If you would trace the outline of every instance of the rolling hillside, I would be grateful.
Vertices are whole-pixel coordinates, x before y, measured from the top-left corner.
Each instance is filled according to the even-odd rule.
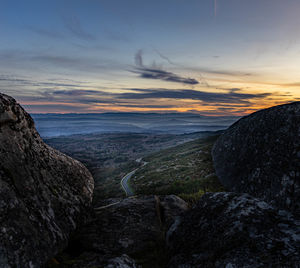
[[[144,158],[144,161],[149,163],[137,171],[131,180],[130,184],[136,194],[175,194],[180,196],[186,200],[192,202],[200,197],[204,192],[211,192],[222,191],[223,189],[216,176],[213,166],[211,155],[211,149],[218,136],[212,136],[210,137],[198,139],[181,144],[171,148],[165,149]]]

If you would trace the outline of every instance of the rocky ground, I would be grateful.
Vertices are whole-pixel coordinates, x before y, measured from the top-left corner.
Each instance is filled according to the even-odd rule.
[[[72,267],[76,268],[87,267],[108,267],[112,259],[117,260],[130,259],[132,263],[138,267],[165,267],[168,261],[168,257],[166,249],[165,236],[167,231],[177,217],[189,209],[186,202],[179,198],[173,195],[160,197],[156,196],[147,196],[135,198],[117,199],[109,199],[97,204],[93,213],[86,224],[79,230],[70,242],[70,247],[63,253],[57,256],[56,259],[60,267]],[[52,268],[56,264],[52,262]]]
[[[168,247],[170,251],[171,259],[168,266],[171,267],[271,267],[295,267],[300,264],[300,254],[299,250],[300,232],[300,225],[291,214],[285,211],[276,209],[263,201],[246,194],[226,193],[205,194],[193,209],[184,214],[179,222],[168,231],[167,235]]]

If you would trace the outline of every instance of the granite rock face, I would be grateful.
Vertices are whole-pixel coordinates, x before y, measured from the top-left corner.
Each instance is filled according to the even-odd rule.
[[[217,175],[222,183],[228,190],[233,192],[248,193],[256,197],[262,198],[268,201],[292,212],[299,217],[300,211],[300,102],[295,102],[290,104],[282,105],[259,111],[252,114],[241,119],[230,127],[217,141],[212,151],[214,164]]]
[[[35,129],[33,120],[14,99],[4,94],[0,94],[0,242],[0,267],[14,267],[31,268],[43,266],[47,260],[65,247],[70,234],[82,220],[86,210],[91,203],[94,184],[92,176],[81,163],[53,149],[44,143]]]
[[[140,267],[136,265],[135,261],[128,256],[129,255],[123,254],[122,256],[113,258],[113,259],[108,260],[108,262],[105,268],[137,268]]]
[[[283,210],[278,210],[259,199],[252,197],[247,194],[225,193],[210,193],[203,196],[199,202],[189,211],[182,216],[180,220],[174,223],[167,234],[168,240],[168,247],[172,257],[169,263],[169,267],[232,267],[300,267],[300,222],[294,219],[292,215]]]
[[[143,197],[105,200],[104,204],[96,204],[95,213],[90,219],[76,234],[70,242],[69,252],[75,252],[73,260],[71,256],[66,262],[72,261],[72,268],[93,267],[120,267],[118,266],[112,266],[112,260],[129,264],[131,259],[133,263],[131,267],[159,267],[163,267],[163,263],[168,259],[165,250],[165,234],[169,226],[184,212],[188,210],[187,204],[181,199],[175,196],[166,196],[162,197],[154,196],[145,196]],[[58,261],[62,263],[65,262],[58,257]]]

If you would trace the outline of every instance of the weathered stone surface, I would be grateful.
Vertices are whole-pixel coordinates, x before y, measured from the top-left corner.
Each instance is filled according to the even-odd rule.
[[[165,232],[169,225],[171,225],[178,216],[188,209],[187,205],[183,200],[178,197],[174,196],[159,197],[155,196],[147,196],[143,197],[118,199],[105,200],[104,204],[99,204],[95,209],[95,215],[91,218],[89,222],[82,227],[70,243],[71,247],[69,252],[77,252],[74,256],[72,260],[73,265],[69,267],[78,268],[98,266],[103,267],[110,264],[111,259],[119,260],[120,255],[126,254],[136,262],[136,265],[143,265],[143,267],[160,267],[165,262],[167,257],[165,253]],[[70,261],[62,258],[61,262],[66,262]],[[58,260],[60,261],[59,255]]]
[[[290,104],[282,105],[259,111],[243,118],[229,128],[216,142],[213,149],[213,160],[217,175],[224,186],[229,190],[233,192],[248,193],[252,195],[266,200],[291,211],[299,216],[300,210],[300,102],[295,102]]]
[[[65,267],[72,268],[142,268],[141,265],[136,264],[135,260],[131,258],[127,255],[123,254],[120,256],[109,258],[109,256],[104,256],[96,252],[83,252],[79,258],[70,258],[70,256],[61,256],[58,258],[59,262],[55,259],[55,262],[49,262],[47,268],[61,268],[59,267],[67,268]],[[64,257],[64,260],[59,260]]]
[[[65,247],[69,236],[81,220],[84,213],[91,202],[93,189],[93,178],[85,167],[77,161],[51,148],[44,143],[35,129],[33,120],[13,98],[0,93],[0,242],[0,267],[15,267],[26,268],[41,267],[47,260]]]
[[[122,256],[114,258],[109,260],[107,266],[106,264],[105,268],[137,268],[142,266],[137,266],[134,260],[129,257],[128,255],[124,254]]]
[[[182,216],[180,220],[173,224],[168,233],[168,246],[172,257],[169,264],[169,267],[240,267],[300,267],[300,225],[299,221],[295,220],[292,215],[285,211],[276,209],[264,202],[247,194],[223,193],[216,193],[214,194],[206,194],[201,199],[193,208]]]
[[[165,196],[161,196],[160,199],[160,205],[161,217],[166,230],[170,229],[169,228],[174,222],[183,212],[188,210],[189,208],[187,203],[176,195],[169,195]]]

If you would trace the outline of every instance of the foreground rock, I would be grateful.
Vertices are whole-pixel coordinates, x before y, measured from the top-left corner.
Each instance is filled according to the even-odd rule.
[[[199,202],[192,210],[185,213],[181,220],[176,222],[170,229],[168,233],[168,243],[170,252],[172,256],[169,267],[274,267],[300,267],[300,223],[293,219],[291,215],[286,212],[276,210],[265,202],[245,194],[225,193],[205,194]]]
[[[119,266],[122,267],[149,267],[162,267],[167,262],[167,258],[165,250],[165,233],[168,228],[175,220],[178,216],[188,209],[187,204],[181,199],[175,196],[158,197],[154,196],[148,196],[144,197],[119,199],[111,199],[109,203],[100,204],[95,210],[95,214],[86,225],[78,231],[76,235],[70,243],[70,246],[65,253],[57,257],[58,262],[62,265],[72,263],[69,267],[83,268],[84,267],[119,267],[118,265],[112,266],[112,261],[121,263],[124,262],[128,266]],[[69,252],[69,257],[65,257]]]
[[[229,128],[217,141],[213,149],[213,159],[217,175],[224,186],[229,190],[233,192],[244,192],[276,204],[283,208],[290,210],[299,216],[300,212],[300,102],[296,102],[291,104],[283,105],[260,111],[243,118]]]
[[[121,255],[123,256],[118,257],[108,260],[107,265],[106,264],[105,268],[135,268],[140,267],[136,265],[136,262],[125,254]]]
[[[86,168],[80,163],[46,145],[42,140],[36,130],[32,119],[13,98],[0,93],[0,242],[0,267],[42,267],[47,260],[65,247],[70,234],[76,227],[81,220],[92,199],[93,183],[92,177]]]

